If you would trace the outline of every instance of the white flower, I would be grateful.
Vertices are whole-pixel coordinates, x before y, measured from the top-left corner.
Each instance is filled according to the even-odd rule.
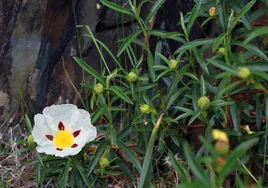
[[[43,114],[39,114],[35,115],[34,119],[35,125],[34,125],[32,133],[34,140],[37,144],[37,151],[41,153],[51,154],[56,156],[63,157],[70,155],[74,155],[80,152],[84,145],[89,142],[95,139],[97,135],[96,127],[91,124],[91,120],[90,115],[87,111],[77,108],[77,106],[70,104],[62,104],[60,105],[54,105],[47,107],[43,110]]]

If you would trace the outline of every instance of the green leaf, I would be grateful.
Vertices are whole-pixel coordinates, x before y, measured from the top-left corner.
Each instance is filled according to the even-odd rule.
[[[227,6],[226,4],[226,0],[220,0],[220,4],[216,7],[219,11],[218,10],[219,14],[219,19],[221,27],[224,30],[222,31],[226,31],[227,25],[227,20],[228,16],[226,15],[227,11],[226,10]]]
[[[159,57],[165,62],[166,62],[167,65],[169,65],[169,61],[166,57],[161,54],[157,52],[155,54]]]
[[[184,88],[182,88],[175,92],[177,93],[174,94],[169,96],[171,97],[167,99],[166,111],[167,110],[174,104],[174,103],[178,97],[182,94],[184,90],[186,90],[185,86]]]
[[[119,140],[118,139],[117,143],[119,147],[123,152],[127,158],[128,159],[132,162],[133,166],[137,169],[140,174],[142,170],[142,167],[139,160],[138,161],[138,157],[135,154],[129,147]]]
[[[126,102],[130,104],[134,104],[133,103],[129,97],[125,94],[126,93],[122,91],[122,90],[115,86],[113,86],[108,89],[110,90],[116,94],[116,96],[117,96],[122,99]]]
[[[198,46],[211,44],[216,40],[214,39],[206,38],[208,39],[198,39],[190,42],[186,44],[185,44],[175,51],[173,55],[175,55],[183,51],[191,49]]]
[[[104,0],[100,0],[104,5],[118,12],[129,15],[134,17],[135,15],[129,10],[117,4],[110,1]]]
[[[156,138],[157,132],[159,128],[162,121],[163,115],[165,114],[161,114],[161,115],[158,120],[154,127],[154,128],[150,137],[148,145],[146,151],[142,168],[142,171],[140,176],[140,180],[138,184],[138,188],[144,188],[145,180],[146,182],[147,175],[149,172],[149,166],[151,165],[151,161],[154,145],[155,140]]]
[[[166,69],[166,70],[162,72],[156,77],[155,81],[157,81],[162,78],[167,74],[173,70],[170,69]]]
[[[192,124],[193,121],[201,115],[201,112],[195,112],[195,113],[190,119],[188,123],[188,125]]]
[[[233,104],[235,103],[232,101],[217,100],[216,100],[211,102],[211,106],[219,107],[226,106]]]
[[[25,114],[25,120],[27,128],[30,134],[32,131],[32,125],[27,114]]]
[[[137,31],[136,31],[131,34],[123,40],[123,42],[118,51],[117,56],[118,58],[126,49],[137,37],[137,36],[143,31],[139,30]]]
[[[183,165],[178,162],[173,154],[169,149],[168,151],[168,155],[172,164],[172,166],[178,174],[180,178],[181,183],[187,182],[190,181],[189,174],[188,176],[187,171],[183,166]]]
[[[194,48],[192,49],[195,57],[200,66],[203,70],[205,73],[209,75],[209,71],[207,67],[206,63],[203,57],[197,49],[198,48]]]
[[[223,41],[226,35],[226,33],[223,33],[219,35],[216,39],[212,47],[212,51],[214,52],[218,49],[221,44],[223,44]]]
[[[174,108],[184,112],[194,112],[192,110],[179,106],[175,106]]]
[[[237,71],[234,69],[236,68],[234,68],[229,65],[228,65],[224,62],[214,59],[207,59],[208,62],[217,67],[228,72],[232,73],[234,75],[238,75]]]
[[[253,0],[251,1],[241,9],[241,10],[236,16],[231,23],[230,27],[228,28],[229,32],[233,30],[235,26],[242,16],[244,16],[253,6],[256,2],[256,0]]]
[[[183,39],[179,37],[184,35],[183,34],[178,32],[168,32],[160,30],[150,30],[149,29],[148,34],[155,36],[160,37],[164,39],[168,38],[171,39],[175,39],[173,40],[180,38],[182,41]]]
[[[240,119],[239,115],[238,111],[239,112],[236,104],[232,104],[230,107],[230,111],[232,118],[234,129],[237,133],[241,133],[240,123]]]
[[[154,71],[153,67],[155,63],[154,64],[154,59],[152,54],[149,50],[147,53],[148,53],[147,56],[147,64],[149,71],[150,76],[153,82],[155,82],[156,77],[155,73],[155,69]]]
[[[206,88],[204,79],[202,75],[201,74],[200,80],[200,84],[201,88],[200,86],[201,92],[200,90],[201,96],[205,96],[206,94]]]
[[[140,85],[136,87],[133,88],[134,91],[140,92],[145,91],[152,88],[156,86],[158,84],[143,84],[145,85]],[[131,89],[129,89],[125,91],[124,89],[124,91],[126,94],[130,94],[131,93]]]
[[[177,121],[181,119],[185,118],[189,116],[191,116],[197,113],[194,111],[190,111],[188,112],[187,112],[183,114],[182,114],[175,118],[175,121]]]
[[[253,45],[248,43],[246,44],[243,43],[238,41],[234,41],[236,42],[231,42],[231,45],[235,45],[240,46],[246,49],[252,53],[258,56],[266,61],[268,61],[268,58],[267,57],[260,49]]]
[[[145,20],[145,24],[148,25],[148,24],[152,18],[152,17],[156,15],[157,12],[162,5],[165,1],[166,0],[156,0],[158,1],[154,2],[154,4],[148,14]]]
[[[89,65],[87,64],[82,60],[76,57],[73,57],[74,60],[86,71],[97,79],[101,84],[105,86],[105,82],[102,75],[101,75],[97,72]]]
[[[124,127],[126,128],[122,128],[124,129],[120,131],[117,135],[117,140],[121,140],[133,132],[133,130],[131,126],[131,124],[126,126]]]
[[[91,123],[94,124],[98,119],[98,118],[104,114],[105,110],[107,107],[106,105],[101,105],[103,106],[99,107],[96,111],[91,114]]]
[[[116,131],[114,127],[113,126],[109,126],[110,137],[110,141],[111,145],[115,146],[117,143]]]
[[[67,159],[69,160],[67,162],[64,170],[60,175],[56,183],[58,186],[63,187],[67,187],[68,179],[69,174],[71,165],[71,159]]]
[[[120,63],[116,58],[113,53],[104,43],[99,40],[95,38],[91,30],[89,30],[87,26],[85,26],[88,30],[90,34],[85,34],[82,36],[87,36],[92,39],[92,40],[97,42],[102,48],[103,49],[107,50],[106,51],[112,58],[118,67],[120,67],[120,70],[124,72],[125,73],[126,73],[124,69]],[[80,26],[78,27],[82,27],[84,26]],[[97,48],[97,45],[96,46]]]
[[[256,70],[255,71],[251,71],[253,74],[258,76],[262,78],[266,81],[268,81],[268,74],[262,71]]]
[[[32,149],[30,148],[26,147],[28,148],[24,148],[16,150],[15,151],[11,153],[11,155],[15,155],[20,154],[24,152],[29,151]]]
[[[248,43],[255,38],[260,36],[267,35],[268,35],[268,26],[263,26],[265,27],[258,27],[252,30],[248,33],[246,33],[246,40],[242,43],[246,44]]]
[[[86,173],[84,168],[77,159],[76,161],[75,159],[74,164],[78,171],[84,182],[87,186],[89,188],[93,187],[94,183],[95,182],[90,183],[88,176],[90,174],[89,172],[88,175]]]
[[[187,32],[189,36],[192,27],[197,17],[201,6],[202,0],[198,0],[191,12],[189,21],[187,25]]]
[[[183,145],[183,150],[187,161],[190,168],[192,172],[196,177],[197,179],[209,187],[210,184],[209,177],[207,177],[206,173],[199,163],[197,162],[198,160],[195,156],[190,146],[186,141]]]

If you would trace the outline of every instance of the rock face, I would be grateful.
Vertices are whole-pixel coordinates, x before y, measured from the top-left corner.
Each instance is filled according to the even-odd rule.
[[[126,36],[133,31],[137,27],[135,22],[129,17],[116,14],[114,11],[102,6],[100,1],[86,0],[2,0],[0,2],[0,132],[4,133],[8,128],[13,126],[21,120],[22,113],[33,114],[40,112],[44,106],[56,103],[67,103],[82,104],[76,92],[79,92],[84,99],[88,95],[80,85],[82,78],[82,70],[73,60],[73,56],[81,57],[89,64],[97,70],[100,70],[100,58],[98,52],[90,38],[80,36],[88,31],[84,28],[76,28],[76,25],[88,25],[99,39],[105,43],[111,51],[116,52],[118,45],[117,41],[118,37]],[[179,14],[180,10],[187,11],[191,10],[194,1],[167,0],[159,13],[160,15],[156,20],[155,28],[158,29],[165,23],[169,23],[164,29],[169,31],[176,29],[176,24],[179,19]],[[104,56],[112,70],[115,64],[110,60],[109,55],[104,52]],[[146,5],[142,11],[142,15],[147,14],[151,5]],[[128,0],[113,0],[123,6]],[[200,37],[201,30],[195,29],[196,37]],[[124,33],[118,27],[124,27]],[[92,79],[85,77],[89,81]]]
[[[27,100],[24,100],[26,96],[30,96],[31,94],[26,92],[28,87],[28,80],[31,75],[36,65],[36,62],[41,44],[41,35],[40,31],[42,27],[46,10],[47,1],[38,1],[30,0],[26,1],[16,0],[13,1],[5,0],[0,1],[0,125],[3,125],[12,120],[15,114],[19,115],[18,108]]]

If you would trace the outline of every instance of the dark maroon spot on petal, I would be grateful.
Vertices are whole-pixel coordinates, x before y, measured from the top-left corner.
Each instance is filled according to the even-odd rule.
[[[60,148],[56,148],[56,150],[60,151],[64,150]]]
[[[53,140],[54,137],[51,135],[45,135],[47,139],[48,138],[50,141],[54,141]]]
[[[78,131],[73,132],[73,136],[76,137],[80,134],[81,130],[76,130]]]
[[[65,128],[62,122],[60,121],[58,125],[58,130],[62,131],[66,129]]]
[[[78,146],[78,144],[74,144],[70,147],[74,148]]]

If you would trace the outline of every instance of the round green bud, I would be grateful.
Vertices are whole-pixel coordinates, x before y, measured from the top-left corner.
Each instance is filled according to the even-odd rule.
[[[211,7],[209,10],[209,16],[214,17],[218,14],[217,9],[216,7]]]
[[[222,47],[220,49],[219,47],[218,53],[219,55],[224,56],[227,54],[226,49]]]
[[[229,147],[229,142],[219,141],[217,141],[215,145],[215,150],[218,155],[223,156],[227,155],[229,153],[230,145]]]
[[[135,72],[131,72],[127,74],[126,79],[130,82],[135,82],[138,78],[137,74]]]
[[[105,168],[110,165],[110,163],[108,159],[106,157],[102,157],[101,159],[100,157],[99,164],[100,168]]]
[[[203,110],[207,110],[210,106],[210,101],[208,97],[204,96],[200,98],[199,97],[198,104],[199,108]]]
[[[172,70],[176,70],[178,66],[178,62],[175,60],[173,59],[169,61],[169,68]]]
[[[101,94],[103,92],[104,88],[102,84],[99,83],[94,86],[94,90],[97,94]]]
[[[250,70],[246,67],[239,67],[238,70],[238,75],[240,78],[245,80],[249,78],[251,74]]]
[[[35,148],[36,146],[36,144],[32,135],[29,135],[27,139],[27,143],[30,147]]]
[[[150,106],[146,104],[142,104],[140,107],[140,111],[143,113],[148,114],[151,112],[150,107]]]

